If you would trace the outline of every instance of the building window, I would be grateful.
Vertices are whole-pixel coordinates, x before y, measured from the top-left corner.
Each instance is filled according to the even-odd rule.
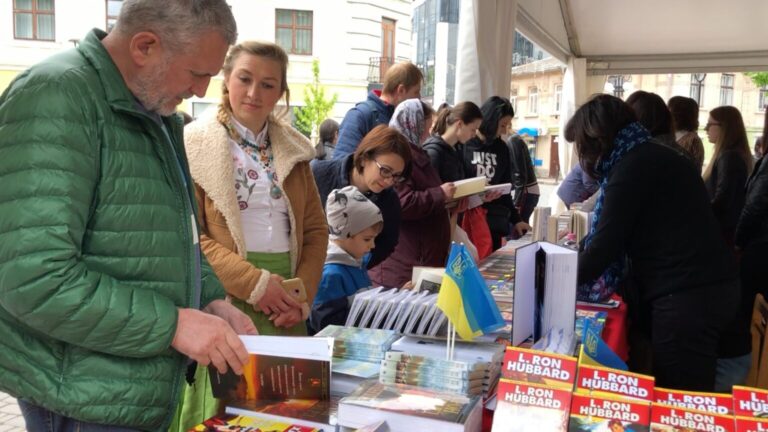
[[[275,39],[278,45],[282,47],[285,51],[291,54],[306,55],[312,55],[312,49],[313,11],[308,11],[276,9],[276,35]]]
[[[720,105],[733,105],[733,100],[734,74],[722,74],[721,77],[720,102]]]
[[[55,29],[54,0],[14,0],[13,4],[14,24],[14,39],[21,39],[51,41],[55,41]]]
[[[123,3],[123,0],[106,0],[106,31],[109,32],[111,31],[115,24]]]
[[[704,82],[707,74],[691,74],[690,93],[689,92],[690,97],[696,101],[701,108],[704,104],[703,95],[704,97]]]
[[[765,111],[768,106],[768,85],[764,85],[766,86],[761,87],[759,91],[759,95],[758,110],[761,111]]]
[[[517,104],[518,90],[517,88],[512,88],[510,92],[510,98],[509,96],[510,103],[513,107],[513,111],[517,114],[518,110]]]
[[[528,115],[538,115],[538,91],[537,87],[530,87],[528,93]]]
[[[555,86],[555,98],[554,113],[555,115],[559,115],[561,109],[562,99],[562,94],[563,86],[559,84]]]

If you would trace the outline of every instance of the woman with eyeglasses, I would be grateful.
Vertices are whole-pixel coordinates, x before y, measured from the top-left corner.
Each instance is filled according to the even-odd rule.
[[[753,158],[750,150],[742,117],[738,109],[731,106],[722,106],[711,110],[705,129],[710,142],[714,144],[714,153],[704,172],[703,178],[722,234],[729,246],[734,247],[736,228],[746,200],[746,184],[753,167]],[[750,329],[751,308],[755,293],[750,293],[742,283],[739,314],[729,325],[719,347],[716,383],[716,391],[728,392],[732,385],[744,384],[751,362],[751,340]]]
[[[446,261],[451,237],[449,214],[445,203],[452,198],[456,188],[452,183],[442,183],[438,173],[432,166],[428,154],[422,149],[421,144],[427,138],[434,113],[432,108],[417,99],[408,99],[397,106],[389,125],[398,130],[408,139],[413,165],[412,176],[404,182],[395,186],[402,210],[399,241],[393,253],[382,263],[368,272],[372,281],[386,287],[400,287],[411,280],[413,266],[443,267]]]
[[[708,139],[714,146],[714,152],[704,172],[703,177],[717,219],[726,242],[733,247],[736,226],[745,202],[745,185],[753,167],[753,161],[742,116],[737,108],[730,106],[721,106],[710,111],[709,119],[705,126]]]
[[[375,244],[368,263],[368,269],[385,260],[394,250],[399,238],[401,215],[399,198],[392,186],[403,181],[411,174],[411,154],[407,139],[395,129],[380,124],[367,134],[353,153],[338,159],[314,161],[311,166],[320,196],[321,203],[325,203],[330,192],[350,185],[354,186],[381,209],[384,226],[375,239]]]

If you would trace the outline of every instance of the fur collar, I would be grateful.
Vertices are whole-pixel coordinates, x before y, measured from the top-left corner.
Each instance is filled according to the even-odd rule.
[[[229,137],[225,127],[216,120],[217,109],[209,109],[199,119],[185,127],[185,145],[192,177],[213,202],[216,209],[222,213],[240,255],[246,257],[247,253],[233,181],[234,168],[228,142]],[[288,177],[296,164],[311,161],[315,155],[315,151],[309,140],[286,123],[270,115],[268,129],[279,185],[282,189],[284,179]],[[294,225],[292,208],[289,201],[288,206],[292,229]],[[291,234],[291,244],[295,244],[295,235]]]

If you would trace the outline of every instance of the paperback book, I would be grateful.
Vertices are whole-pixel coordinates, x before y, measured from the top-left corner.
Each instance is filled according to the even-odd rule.
[[[576,358],[568,356],[550,353],[517,347],[509,346],[506,350],[502,370],[502,378],[517,381],[570,390],[573,386],[576,377],[577,363]]]
[[[651,409],[651,427],[654,432],[688,432],[692,431],[711,432],[733,432],[735,427],[734,417],[730,415],[724,415],[708,412],[676,407],[657,403],[653,403]]]
[[[225,409],[227,414],[253,416],[283,422],[290,422],[328,432],[333,432],[337,430],[337,412],[339,399],[334,397],[329,399],[321,400],[297,399],[291,399],[280,401],[240,400],[231,402]]]
[[[606,395],[590,394],[577,391],[573,396],[570,411],[569,432],[616,431],[648,432],[650,428],[650,402]]]
[[[683,408],[686,408],[726,415],[733,414],[734,400],[732,394],[695,392],[655,387],[654,392],[654,398],[656,403]]]
[[[734,386],[732,391],[733,399],[733,410],[735,415],[768,418],[768,390],[764,389],[751,388],[742,386]]]
[[[579,367],[576,385],[577,390],[599,392],[637,399],[652,402],[654,397],[654,385],[655,379],[651,376],[638,374],[620,370],[600,367],[591,365],[581,364]]]
[[[340,401],[338,415],[339,422],[343,427],[357,428],[378,421],[385,421],[391,432],[430,431],[452,432],[457,431],[479,431],[481,424],[481,405],[478,397],[468,397],[399,384],[389,385],[367,380],[360,388]]]
[[[321,429],[273,420],[262,418],[230,414],[224,414],[209,419],[191,429],[190,432],[217,432],[222,431],[257,432],[321,432]]]
[[[498,383],[497,396],[497,403],[494,414],[492,432],[563,432],[567,431],[569,407],[572,395],[570,390],[556,388],[527,383],[502,380]]]

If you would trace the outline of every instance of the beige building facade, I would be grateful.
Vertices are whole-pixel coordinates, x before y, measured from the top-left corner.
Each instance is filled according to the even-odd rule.
[[[712,151],[712,146],[707,140],[703,128],[707,121],[710,110],[722,105],[731,105],[741,110],[751,145],[762,133],[766,105],[768,101],[768,88],[756,86],[744,73],[717,73],[702,74],[666,74],[610,76],[604,77],[603,92],[616,95],[625,100],[633,91],[640,90],[656,93],[666,101],[673,96],[692,97],[700,102],[699,133],[705,145],[707,161]],[[511,126],[516,132],[523,131],[535,162],[537,175],[541,178],[562,178],[566,173],[560,172],[558,164],[559,114],[564,70],[565,66],[552,57],[512,68],[511,77],[511,99],[516,113]]]

